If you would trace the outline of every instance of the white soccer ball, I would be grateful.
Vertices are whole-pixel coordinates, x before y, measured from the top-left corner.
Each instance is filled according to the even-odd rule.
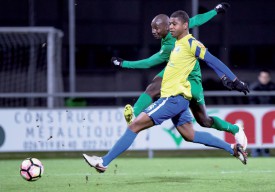
[[[43,165],[40,160],[39,160],[36,158],[27,158],[21,163],[20,170],[20,174],[25,180],[30,181],[35,181],[39,179],[42,175],[44,171],[44,169]]]

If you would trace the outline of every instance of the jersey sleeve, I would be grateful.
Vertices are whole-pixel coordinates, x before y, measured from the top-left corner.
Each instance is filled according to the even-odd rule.
[[[236,79],[236,75],[221,61],[210,53],[207,49],[203,44],[196,40],[191,38],[190,40],[189,38],[189,42],[191,49],[192,54],[196,57],[206,62],[208,66],[212,68],[221,79],[225,74],[230,80],[234,81]]]
[[[199,14],[191,18],[190,17],[189,23],[189,27],[190,29],[198,26],[202,25],[210,20],[215,16],[217,15],[217,12],[214,10],[212,10],[203,14]]]
[[[122,67],[125,68],[142,69],[150,68],[157,65],[164,63],[162,62],[166,62],[169,60],[170,54],[174,46],[172,45],[163,45],[160,50],[160,51],[156,53],[150,57],[142,60],[134,61],[128,61],[124,60],[122,64]]]

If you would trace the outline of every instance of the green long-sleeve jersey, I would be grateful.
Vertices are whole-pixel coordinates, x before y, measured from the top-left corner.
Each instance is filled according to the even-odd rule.
[[[173,50],[174,46],[176,40],[169,32],[165,38],[162,38],[161,43],[161,50],[150,57],[142,60],[134,61],[130,61],[124,60],[122,64],[123,69],[124,68],[130,68],[137,69],[137,68],[141,69],[150,68],[157,65],[161,64],[165,62],[168,62],[170,55],[171,51]],[[203,14],[199,14],[189,19],[189,28],[193,28],[201,25],[205,23],[214,17],[217,13],[214,9],[210,11]]]

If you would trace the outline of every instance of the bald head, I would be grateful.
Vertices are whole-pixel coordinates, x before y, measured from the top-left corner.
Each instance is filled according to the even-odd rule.
[[[166,15],[164,14],[160,14],[156,16],[155,17],[152,21],[152,23],[154,23],[160,25],[160,24],[169,25],[169,17]]]
[[[167,15],[163,14],[160,14],[156,16],[155,17],[152,21],[151,23],[152,31],[153,36],[157,39],[165,38],[168,33],[169,29],[169,17]]]

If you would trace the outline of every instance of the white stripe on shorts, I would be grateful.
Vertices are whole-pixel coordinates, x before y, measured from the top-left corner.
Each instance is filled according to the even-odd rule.
[[[161,103],[154,109],[150,112],[149,111],[148,116],[152,116],[150,115],[152,114],[158,110],[158,109],[164,105],[165,105],[165,104],[169,97],[166,98],[166,99],[161,102],[163,103]]]

